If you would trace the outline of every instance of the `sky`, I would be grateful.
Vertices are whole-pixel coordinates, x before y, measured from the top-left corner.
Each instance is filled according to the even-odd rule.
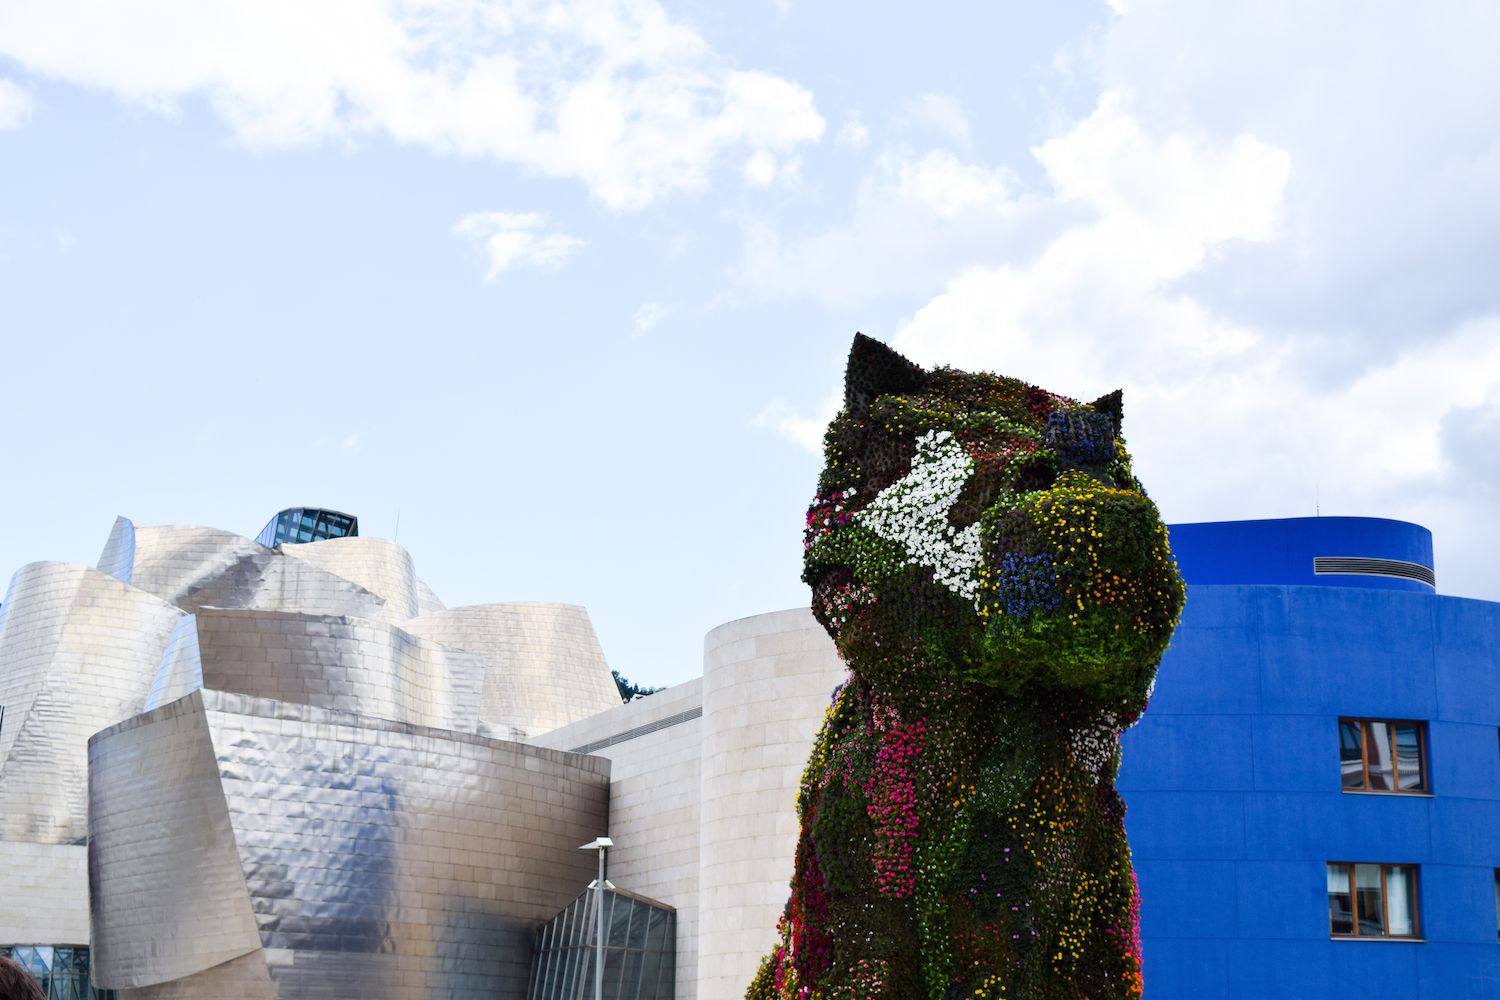
[[[1082,400],[1123,388],[1126,433],[1139,475],[1169,522],[1340,514],[1410,519],[1433,529],[1440,592],[1500,600],[1500,59],[1500,4],[1472,2],[1138,0],[906,4],[797,0],[540,0],[377,2],[0,1],[0,413],[0,575],[42,558],[94,564],[117,513],[143,524],[206,524],[253,536],[278,509],[306,503],[355,512],[364,534],[398,539],[448,606],[522,599],[586,605],[611,664],[641,684],[674,684],[701,673],[703,634],[726,620],[805,604],[800,535],[853,332],[882,338],[920,363],[1002,372]]]

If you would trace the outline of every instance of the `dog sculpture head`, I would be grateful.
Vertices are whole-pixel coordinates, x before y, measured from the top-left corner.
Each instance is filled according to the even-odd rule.
[[[928,372],[872,338],[856,335],[846,372],[845,405],[824,436],[826,464],[806,520],[804,578],[813,588],[813,611],[851,667],[881,690],[910,690],[943,676],[1016,694],[1067,691],[1134,716],[1141,708],[1182,607],[1185,591],[1169,549],[1166,528],[1134,475],[1122,440],[1120,391],[1085,405],[1012,378],[940,368]]]

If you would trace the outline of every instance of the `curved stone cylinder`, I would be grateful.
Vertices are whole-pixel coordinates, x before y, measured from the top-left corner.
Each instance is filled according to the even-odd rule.
[[[44,562],[24,566],[13,579],[0,613],[0,704],[5,706],[4,726],[0,728],[0,839],[60,844],[81,840],[86,834],[87,737],[139,711],[180,612],[177,608],[95,569],[62,563]]]
[[[454,648],[483,655],[486,666],[480,719],[493,727],[525,737],[545,732],[621,704],[619,692],[584,607],[546,603],[502,603],[460,607],[403,623],[402,629]]]
[[[798,609],[755,616],[719,626],[706,635],[703,689],[702,828],[700,846],[700,937],[698,997],[742,997],[761,960],[775,942],[775,926],[786,901],[798,833],[796,797],[809,752],[833,691],[847,674],[827,634],[808,610]]]

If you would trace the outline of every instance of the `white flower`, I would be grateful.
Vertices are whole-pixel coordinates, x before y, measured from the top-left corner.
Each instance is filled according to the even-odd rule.
[[[978,604],[980,543],[979,525],[975,523],[958,531],[948,524],[948,515],[975,469],[971,458],[948,431],[931,431],[916,440],[916,453],[908,475],[880,492],[865,510],[856,516],[877,535],[904,548],[911,561],[932,569],[934,580],[973,603]]]

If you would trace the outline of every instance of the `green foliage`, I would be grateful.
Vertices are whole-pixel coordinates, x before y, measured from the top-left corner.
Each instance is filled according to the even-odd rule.
[[[649,687],[635,684],[625,677],[617,670],[612,670],[612,674],[621,698],[623,702],[630,702],[636,698],[643,697],[656,693],[664,689],[663,687]]]

